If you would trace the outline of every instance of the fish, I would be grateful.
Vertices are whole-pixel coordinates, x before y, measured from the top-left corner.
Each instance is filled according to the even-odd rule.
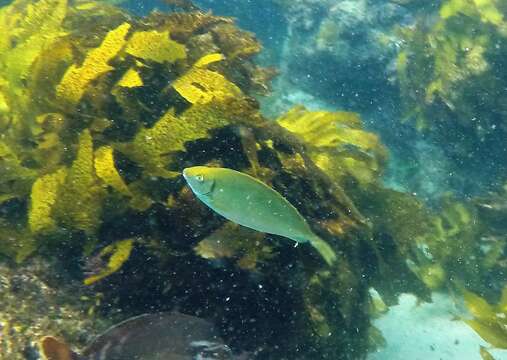
[[[175,312],[170,313],[144,314],[131,318],[113,326],[97,337],[80,353],[75,352],[64,342],[52,336],[45,336],[39,342],[40,352],[44,360],[200,360],[234,360],[240,357],[234,357],[230,348],[224,344],[213,325],[204,319]],[[240,359],[244,359],[243,354]]]
[[[218,214],[235,223],[262,232],[277,235],[290,239],[299,243],[310,243],[318,252],[328,265],[333,265],[337,257],[333,249],[322,239],[313,232],[305,219],[292,204],[279,193],[261,181],[247,174],[232,169],[226,168],[198,166],[183,169],[183,177],[197,198]]]

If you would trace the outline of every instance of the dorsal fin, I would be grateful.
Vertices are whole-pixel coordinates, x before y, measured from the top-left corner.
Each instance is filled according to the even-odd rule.
[[[40,351],[43,356],[43,360],[77,360],[81,359],[76,353],[72,351],[68,345],[54,337],[50,336],[44,336],[39,342]]]

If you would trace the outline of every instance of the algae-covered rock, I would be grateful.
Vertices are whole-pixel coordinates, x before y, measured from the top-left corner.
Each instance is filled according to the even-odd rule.
[[[38,358],[37,342],[40,337],[50,333],[60,337],[68,339],[78,346],[82,346],[94,337],[94,333],[102,331],[109,326],[111,322],[101,319],[90,311],[95,305],[94,295],[60,277],[51,276],[55,269],[50,267],[43,261],[37,260],[26,264],[22,267],[11,267],[5,264],[0,265],[1,272],[0,279],[0,327],[2,336],[0,336],[0,356],[4,359],[21,360]]]

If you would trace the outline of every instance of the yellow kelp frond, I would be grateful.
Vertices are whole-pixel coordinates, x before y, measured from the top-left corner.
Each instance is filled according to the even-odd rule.
[[[173,151],[183,150],[184,139],[178,135],[180,135],[178,131],[185,129],[185,125],[179,118],[174,115],[174,111],[170,109],[157,121],[153,127],[141,129],[136,136],[132,143],[126,145],[124,149],[128,156],[141,165],[151,176],[172,177],[178,175],[165,169],[168,162],[167,155]]]
[[[113,148],[110,146],[103,146],[95,151],[95,170],[97,177],[101,179],[106,185],[110,186],[121,194],[129,196],[132,194],[118,172],[115,165],[114,160]]]
[[[186,58],[186,51],[185,46],[171,39],[168,31],[160,32],[155,30],[151,31],[135,32],[129,40],[125,50],[127,53],[140,59],[153,61],[159,63],[168,62],[172,63],[178,60]]]
[[[96,1],[83,1],[77,0],[79,1],[75,1],[74,7],[78,10],[82,11],[87,10],[91,10],[97,8],[99,5],[100,4]]]
[[[310,144],[319,147],[334,147],[346,144],[356,145],[366,151],[370,151],[378,146],[378,138],[374,134],[363,131],[360,117],[356,113],[346,112],[310,111],[306,110],[303,106],[296,106],[278,119],[277,122],[288,130],[301,136]]]
[[[474,318],[470,320],[465,320],[463,321],[478,333],[483,339],[495,347],[503,349],[507,349],[507,313],[502,307],[502,301],[496,305],[491,305],[483,298],[467,290],[463,290],[465,305]]]
[[[495,360],[495,359],[491,354],[485,347],[481,345],[480,348],[480,353],[479,351],[482,360]]]
[[[237,115],[235,105],[240,107],[243,105],[239,101],[232,104],[223,104],[212,103],[205,105],[194,105],[180,115],[181,120],[172,127],[176,129],[182,138],[181,144],[191,141],[208,138],[211,130],[224,127],[232,123]],[[245,117],[247,116],[249,110],[245,107],[242,112]]]
[[[481,16],[481,20],[484,22],[488,22],[496,26],[500,26],[504,24],[504,14],[499,10],[500,6],[506,6],[497,0],[474,0],[474,3],[477,9]]]
[[[502,297],[497,305],[491,305],[483,298],[467,290],[463,290],[465,305],[474,318],[472,319],[465,319],[464,322],[472,328],[480,336],[491,345],[498,348],[507,349],[507,312],[503,303],[505,301],[504,297],[507,293],[507,285],[502,292]]]
[[[2,29],[0,36],[0,67],[1,71],[0,78],[6,82],[0,80],[0,89],[9,108],[15,111],[12,118],[16,119],[12,123],[28,122],[31,110],[29,103],[34,100],[27,93],[26,86],[29,80],[32,67],[37,58],[59,37],[64,35],[62,28],[62,24],[67,12],[67,0],[48,0],[32,1],[20,0],[14,2],[10,5],[0,9],[0,29]],[[23,113],[19,120],[15,118],[18,113]]]
[[[27,17],[24,19],[23,23],[19,24],[21,28],[29,34],[32,34],[40,32],[47,35],[52,32],[53,32],[61,27],[63,19],[65,18],[68,4],[68,0],[40,0],[35,2],[29,1],[26,10]],[[66,35],[63,32],[59,35]]]
[[[474,6],[473,1],[469,0],[449,0],[442,5],[439,12],[442,19],[447,19],[460,13],[462,13],[466,15],[470,15],[473,11]]]
[[[478,245],[477,241],[478,231],[478,222],[473,219],[477,218],[473,208],[469,207],[462,203],[454,201],[451,197],[443,200],[442,210],[437,216],[433,216],[431,221],[428,225],[426,233],[423,237],[417,240],[426,245],[433,256],[440,261],[462,263],[461,259],[470,257],[470,254],[480,250],[474,250]],[[473,270],[462,269],[461,271],[471,271]]]
[[[40,106],[49,106],[52,112],[54,108],[53,105],[55,89],[59,83],[63,75],[68,68],[74,61],[74,46],[69,36],[56,39],[51,45],[45,47],[44,49],[31,66],[30,71],[30,75],[28,81],[28,95],[32,101]],[[42,97],[37,95],[41,92],[52,95]]]
[[[3,30],[0,36],[0,61],[6,68],[6,72],[11,80],[17,77],[25,77],[30,66],[45,46],[49,45],[54,39],[63,34],[61,26],[67,10],[67,0],[40,0],[35,2],[22,0],[18,0],[0,10],[0,26]]]
[[[2,115],[2,116],[8,113],[10,109],[9,104],[8,106],[7,100],[4,94],[0,90],[0,115]],[[1,82],[2,84],[2,80],[0,78],[0,88],[2,87]]]
[[[84,285],[90,285],[112,274],[120,269],[123,264],[127,261],[130,255],[133,248],[134,242],[133,238],[119,241],[107,246],[101,250],[97,256],[101,258],[109,257],[104,267],[99,270],[97,274],[87,277],[84,281]]]
[[[30,198],[30,205],[28,217],[28,221],[30,230],[33,234],[44,233],[50,232],[56,229],[56,221],[54,220],[52,212],[57,199],[58,193],[61,186],[64,183],[67,172],[65,168],[61,168],[61,169],[53,173],[42,176],[35,181],[32,187]]]
[[[61,141],[60,132],[66,121],[66,118],[60,114],[56,113],[45,113],[36,117],[30,128],[32,134],[36,136],[35,142],[37,146],[35,150],[30,154],[32,163],[36,164],[40,174],[45,174],[50,173],[55,171],[61,167],[61,162],[66,153],[67,145]]]
[[[467,308],[474,317],[480,320],[489,321],[495,321],[497,316],[494,306],[489,304],[485,299],[467,290],[463,290],[464,301]]]
[[[502,25],[504,18],[502,12],[499,10],[498,1],[494,0],[450,0],[445,2],[440,9],[440,15],[444,20],[460,14],[473,17],[479,14],[481,21],[498,26]]]
[[[152,176],[171,177],[180,175],[164,168],[171,162],[171,155],[176,152],[185,150],[184,144],[189,141],[207,138],[209,130],[222,127],[228,124],[228,118],[212,104],[207,105],[195,105],[177,117],[172,109],[167,111],[156,123],[153,127],[140,130],[134,139],[132,143],[121,146],[130,158],[137,162]]]
[[[99,0],[95,1],[87,0],[74,0],[74,5],[76,9],[81,10],[89,10],[94,9],[98,7],[103,4],[114,5],[120,5],[126,1],[127,0]]]
[[[483,340],[487,342],[494,347],[502,349],[507,349],[507,332],[505,329],[506,324],[502,325],[498,323],[489,323],[473,319],[469,320],[464,320],[464,322],[472,328]]]
[[[61,13],[58,9],[67,5],[67,1],[57,0],[40,0],[36,1],[16,0],[0,10],[0,20],[2,24],[16,25],[9,30],[21,39],[25,39],[40,31],[51,29],[61,23]],[[2,33],[3,37],[8,33]]]
[[[126,72],[117,84],[120,87],[131,88],[143,86],[143,82],[139,74],[135,69],[131,68]]]
[[[213,53],[204,56],[199,59],[193,66],[196,67],[204,67],[208,65],[209,64],[223,60],[224,58],[223,54],[219,53]]]
[[[104,189],[98,183],[97,178],[95,173],[93,143],[89,130],[84,130],[79,137],[79,146],[76,158],[68,171],[66,179],[59,192],[55,206],[55,209],[58,220],[65,226],[91,233],[99,226],[99,221],[101,213],[101,207]]]
[[[408,268],[432,291],[436,291],[443,288],[446,283],[448,279],[448,275],[444,269],[439,263],[433,264],[432,263],[419,266],[412,262],[413,261],[408,260],[407,263]]]
[[[297,105],[278,118],[277,122],[288,130],[302,135],[311,140],[318,140],[318,135],[311,139],[310,136],[314,134],[319,125],[325,125],[331,130],[340,125],[347,126],[351,128],[362,128],[362,123],[358,114],[350,112],[309,111],[303,105]]]
[[[108,33],[99,47],[92,50],[88,53],[81,66],[72,65],[66,72],[56,90],[57,96],[61,100],[73,105],[77,104],[81,99],[89,83],[97,78],[114,69],[109,65],[109,61],[115,57],[125,45],[126,41],[126,37],[130,28],[130,24],[124,23]]]
[[[277,120],[279,124],[299,137],[307,144],[310,151],[310,156],[322,170],[334,177],[340,177],[346,174],[351,175],[359,181],[368,183],[374,181],[382,170],[387,157],[387,150],[380,142],[378,136],[363,130],[360,118],[357,114],[346,112],[309,111],[301,106],[297,106]]]
[[[185,74],[176,80],[172,85],[177,92],[191,104],[205,104],[214,101],[222,101],[227,99],[241,97],[243,92],[234,84],[225,78],[224,76],[217,72],[198,67],[194,67]]]

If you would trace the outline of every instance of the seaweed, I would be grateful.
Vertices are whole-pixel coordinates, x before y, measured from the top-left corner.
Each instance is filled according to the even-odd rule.
[[[101,258],[109,256],[109,258],[106,263],[104,267],[100,269],[97,273],[90,275],[84,279],[84,285],[91,285],[96,282],[112,274],[120,269],[123,264],[127,261],[131,253],[134,243],[134,239],[127,239],[125,240],[121,240],[107,246],[102,249],[97,256],[97,257]]]
[[[482,148],[481,143],[488,139],[495,140],[499,133],[504,134],[507,129],[504,113],[504,106],[494,94],[504,87],[504,79],[498,76],[504,64],[505,54],[503,50],[507,36],[507,23],[505,19],[505,7],[495,0],[476,1],[468,0],[449,0],[442,3],[434,23],[430,24],[422,19],[413,27],[400,28],[399,33],[406,43],[399,54],[397,64],[401,98],[405,105],[406,119],[413,119],[419,129],[430,131],[438,138],[438,133],[453,136],[444,140],[460,144],[459,149],[454,151],[462,158],[472,151],[474,146]]]
[[[253,35],[237,28],[232,19],[201,13],[154,13],[138,19],[111,5],[100,3],[31,2],[19,0],[0,11],[0,21],[19,20],[2,35],[0,63],[8,65],[20,49],[8,47],[17,36],[21,45],[42,27],[48,30],[48,42],[31,50],[30,65],[0,68],[3,137],[0,147],[2,166],[0,232],[11,234],[0,242],[0,252],[20,263],[29,259],[46,261],[70,277],[60,281],[78,282],[104,300],[94,307],[93,317],[119,312],[126,315],[179,308],[221,323],[222,336],[236,349],[255,351],[258,359],[290,357],[348,359],[362,357],[368,346],[370,296],[367,289],[374,285],[387,304],[393,294],[409,290],[423,294],[416,277],[435,276],[440,265],[448,274],[456,255],[440,249],[440,245],[475,233],[468,207],[452,203],[438,218],[412,197],[385,189],[380,181],[388,155],[378,136],[365,129],[357,113],[310,111],[298,106],[274,122],[263,117],[252,94],[268,84],[268,72],[250,60],[262,48]],[[195,165],[223,166],[246,172],[263,180],[290,201],[307,220],[313,231],[336,251],[340,259],[333,267],[324,267],[312,247],[294,247],[274,235],[256,233],[234,226],[196,202],[180,176],[182,169]],[[424,243],[435,253],[435,263],[423,263],[416,251]],[[384,274],[395,274],[405,280],[390,287],[378,281]],[[41,8],[56,6],[49,24],[42,23]],[[414,275],[404,261],[408,258],[425,270]],[[83,269],[83,262],[91,265],[92,274]],[[26,87],[15,76],[23,74]],[[402,226],[408,220],[413,227]]]
[[[285,128],[301,137],[309,146],[310,156],[319,167],[330,176],[334,177],[339,182],[343,182],[342,177],[349,176],[361,183],[371,183],[379,179],[387,159],[387,150],[380,142],[378,136],[363,129],[360,119],[356,113],[344,112],[308,111],[303,107],[299,106],[290,110],[276,121]]]
[[[65,179],[58,192],[53,211],[53,215],[62,226],[83,231],[91,235],[100,224],[102,202],[104,198],[104,192],[98,181],[95,171],[94,162],[93,140],[89,131],[85,130],[79,137],[78,150],[76,158],[68,170]]]
[[[130,24],[125,23],[108,33],[99,47],[89,52],[83,62],[81,66],[73,65],[67,69],[60,83],[56,89],[56,94],[58,99],[63,102],[71,105],[75,105],[80,101],[86,90],[88,84],[100,76],[114,69],[107,63],[118,54],[126,44],[126,37],[131,26]]]
[[[168,31],[163,32],[153,31],[138,31],[131,36],[125,48],[125,52],[133,56],[141,59],[145,61],[151,61],[159,63],[169,62],[172,63],[186,58],[186,51],[184,46],[175,41],[171,40],[170,35]]]
[[[494,347],[503,349],[507,349],[507,332],[505,328],[506,324],[507,300],[507,286],[502,290],[502,294],[498,304],[492,305],[483,298],[476,294],[469,291],[463,290],[465,306],[473,317],[472,319],[464,319],[462,320],[487,342]]]
[[[228,99],[242,96],[241,90],[234,84],[228,81],[224,76],[217,72],[211,71],[204,68],[207,64],[220,60],[222,58],[214,56],[216,54],[209,54],[198,60],[194,66],[185,74],[177,79],[172,85],[177,92],[191,104],[205,104],[214,101],[223,101]]]

